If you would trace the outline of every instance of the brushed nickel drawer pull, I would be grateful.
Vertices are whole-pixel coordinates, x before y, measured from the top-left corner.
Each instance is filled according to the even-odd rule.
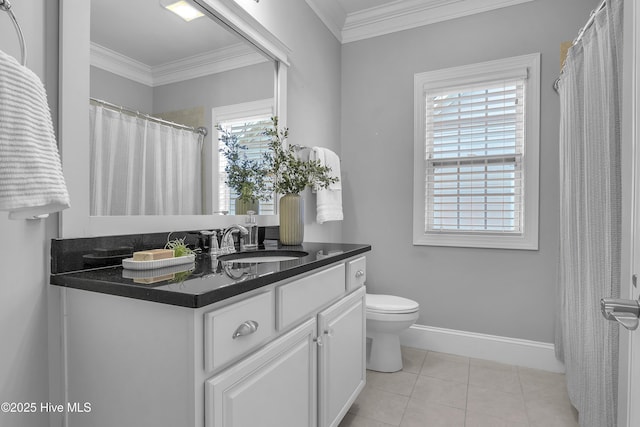
[[[251,320],[247,320],[240,325],[235,331],[232,336],[232,339],[235,339],[239,337],[249,335],[256,332],[259,326],[258,322]]]

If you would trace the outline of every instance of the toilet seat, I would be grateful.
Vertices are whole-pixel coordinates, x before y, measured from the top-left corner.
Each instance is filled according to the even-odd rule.
[[[412,300],[405,298],[391,295],[371,294],[366,294],[366,309],[369,313],[392,314],[405,314],[418,312],[419,304]]]

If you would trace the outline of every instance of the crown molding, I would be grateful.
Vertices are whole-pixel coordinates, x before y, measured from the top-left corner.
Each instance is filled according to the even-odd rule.
[[[234,45],[203,54],[199,55],[195,55],[181,60],[167,63],[152,68],[152,73],[154,86],[162,85],[210,75],[257,64],[269,61],[267,58],[259,53],[253,48],[243,43]]]
[[[326,26],[341,43],[342,41],[342,30],[344,26],[347,15],[346,13],[339,3],[335,0],[306,0],[306,2]]]
[[[309,5],[341,43],[348,43],[426,25],[484,12],[535,0],[395,0],[383,5],[370,8],[344,15],[342,8],[337,0],[305,0]],[[336,10],[342,10],[342,16]]]
[[[92,42],[91,47],[91,65],[105,70],[120,76],[151,87],[177,82],[231,70],[268,61],[268,59],[250,47],[241,43],[210,52],[163,64],[154,67],[150,67],[140,62]]]
[[[347,16],[342,33],[342,43],[347,43],[426,25],[471,15],[528,2],[534,0],[399,0],[389,4],[364,10]]]
[[[136,82],[149,86],[153,86],[153,80],[151,71],[151,67],[124,55],[95,43],[91,41],[90,46],[90,65],[104,70]]]

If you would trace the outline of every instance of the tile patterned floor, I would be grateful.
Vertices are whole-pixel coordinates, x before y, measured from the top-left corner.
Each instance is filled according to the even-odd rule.
[[[578,427],[578,417],[568,398],[564,379],[564,375],[481,360],[403,347],[403,370],[395,373],[382,373],[367,371],[367,385],[342,421],[340,427],[544,427]]]

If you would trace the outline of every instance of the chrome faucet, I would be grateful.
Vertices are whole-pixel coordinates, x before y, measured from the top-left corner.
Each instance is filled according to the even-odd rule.
[[[235,252],[235,247],[233,237],[233,232],[239,231],[242,237],[248,234],[248,231],[245,227],[238,224],[234,224],[223,231],[221,242],[220,253],[226,254]]]

